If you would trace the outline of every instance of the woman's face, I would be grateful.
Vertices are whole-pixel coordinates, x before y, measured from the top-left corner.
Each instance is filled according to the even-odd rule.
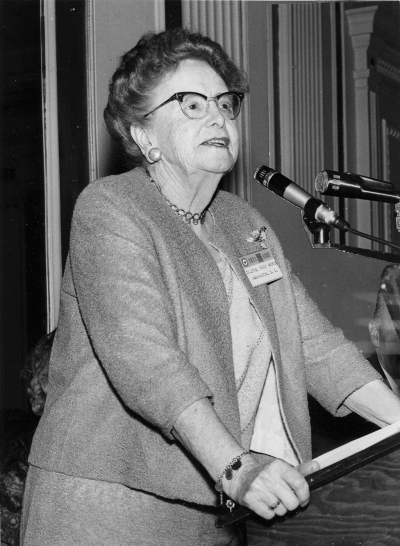
[[[223,174],[231,170],[236,161],[238,152],[238,133],[236,120],[225,119],[214,101],[209,102],[208,112],[203,119],[189,119],[183,113],[177,100],[163,106],[151,115],[152,120],[147,129],[148,138],[152,146],[158,147],[162,153],[162,160],[185,175],[196,174],[200,171]],[[196,60],[184,60],[176,72],[166,77],[164,81],[155,90],[152,103],[155,108],[174,94],[178,92],[191,91],[200,93],[209,97],[213,97],[228,90],[224,82],[218,74],[205,62]]]

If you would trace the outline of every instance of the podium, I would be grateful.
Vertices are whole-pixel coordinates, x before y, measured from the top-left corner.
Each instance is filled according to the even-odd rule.
[[[266,522],[258,518],[249,520],[248,525],[249,544],[256,546],[389,546],[400,545],[400,449],[399,449],[347,474],[311,492],[311,500],[307,507],[285,517]]]
[[[311,499],[308,506],[271,520],[264,520],[244,507],[239,506],[219,517],[216,524],[218,528],[230,525],[240,525],[240,521],[247,520],[247,542],[249,546],[389,546],[400,545],[400,421],[344,444],[313,459],[321,465],[319,470],[306,476],[311,492]]]

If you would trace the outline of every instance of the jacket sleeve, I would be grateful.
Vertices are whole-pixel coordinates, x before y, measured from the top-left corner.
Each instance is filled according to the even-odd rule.
[[[94,351],[112,386],[127,407],[161,430],[168,438],[172,439],[171,430],[178,415],[193,402],[213,394],[201,378],[197,368],[189,362],[185,349],[184,333],[178,324],[173,300],[167,288],[161,265],[145,220],[138,209],[136,216],[119,198],[101,188],[83,192],[75,209],[71,234],[70,253],[73,281],[82,318]]]
[[[322,404],[331,413],[338,416],[344,416],[351,412],[343,404],[346,398],[353,392],[369,382],[381,378],[380,374],[376,372],[353,343],[345,338],[343,333],[339,328],[335,328],[330,322],[319,310],[317,306],[307,293],[304,287],[297,277],[292,275],[293,285],[299,317],[301,336],[306,368],[307,391]]]

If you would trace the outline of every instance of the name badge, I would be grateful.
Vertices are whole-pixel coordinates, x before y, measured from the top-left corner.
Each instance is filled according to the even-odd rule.
[[[269,251],[264,249],[241,257],[239,257],[245,272],[254,288],[261,285],[270,283],[283,277],[283,275],[279,267],[276,263],[275,260]]]

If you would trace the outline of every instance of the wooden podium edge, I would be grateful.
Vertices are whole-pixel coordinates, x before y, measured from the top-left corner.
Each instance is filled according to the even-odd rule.
[[[315,490],[337,479],[386,455],[400,448],[400,432],[399,432],[373,445],[327,467],[317,471],[305,477],[306,480],[311,490]],[[222,528],[227,526],[249,518],[253,514],[250,510],[241,506],[237,506],[230,512],[225,513],[217,519],[216,528]]]

